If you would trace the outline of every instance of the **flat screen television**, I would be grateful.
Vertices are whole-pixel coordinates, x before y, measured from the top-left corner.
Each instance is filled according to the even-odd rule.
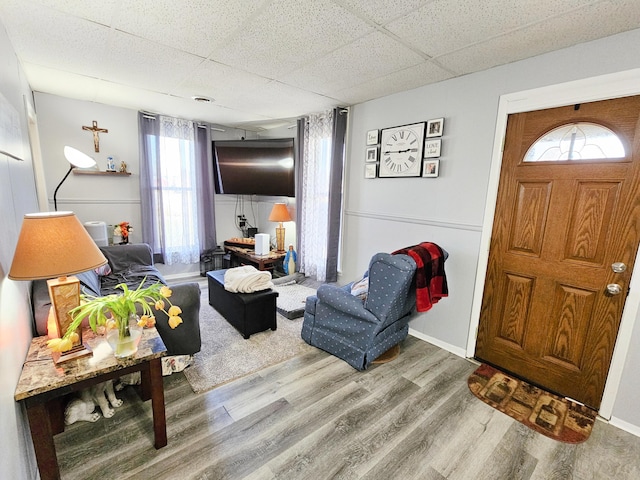
[[[213,153],[215,192],[219,194],[235,194],[295,197],[294,138],[283,139],[235,140],[213,141]]]

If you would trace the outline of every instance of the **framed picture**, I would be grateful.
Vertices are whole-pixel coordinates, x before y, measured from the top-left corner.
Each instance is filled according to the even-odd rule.
[[[366,164],[365,167],[365,178],[376,178],[376,164],[374,163],[372,164]]]
[[[438,118],[440,119],[435,119],[427,121],[427,126],[426,137],[439,137],[443,135],[444,118]]]
[[[379,177],[420,177],[421,163],[423,157],[425,122],[390,128],[382,129],[381,134]]]
[[[422,177],[438,177],[439,171],[439,167],[440,159],[434,160],[423,160],[423,170]]]
[[[438,139],[436,140],[426,140],[424,150],[424,158],[435,158],[441,156],[441,145],[442,139]]]
[[[377,146],[375,147],[368,147],[366,150],[366,162],[376,162],[378,159],[378,150]]]
[[[377,145],[378,143],[378,137],[379,131],[377,130],[371,130],[367,132],[366,143],[366,145]]]

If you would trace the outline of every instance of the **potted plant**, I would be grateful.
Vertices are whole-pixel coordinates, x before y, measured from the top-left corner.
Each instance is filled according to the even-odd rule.
[[[52,351],[63,352],[71,349],[73,344],[77,342],[77,329],[86,317],[93,332],[105,331],[109,343],[113,349],[116,357],[125,357],[135,354],[143,328],[155,325],[155,318],[153,310],[166,312],[169,326],[174,329],[182,323],[180,307],[172,304],[169,300],[172,292],[170,288],[159,283],[143,288],[145,277],[136,289],[131,289],[124,283],[115,286],[123,292],[99,297],[86,294],[81,294],[81,305],[69,311],[73,319],[63,337],[49,340],[48,345]],[[141,307],[142,315],[138,318],[136,306]]]

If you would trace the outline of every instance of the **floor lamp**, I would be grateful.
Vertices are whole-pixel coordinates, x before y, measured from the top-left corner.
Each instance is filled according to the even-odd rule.
[[[69,170],[67,172],[55,189],[53,194],[54,206],[54,210],[57,211],[57,193],[60,187],[70,174],[74,167],[87,168],[95,166],[96,164],[95,160],[86,154],[70,146],[64,146],[64,153],[65,157],[70,164]]]
[[[279,222],[279,225],[276,229],[276,250],[279,252],[284,252],[285,230],[283,226],[283,222],[291,221],[292,219],[287,208],[286,204],[282,203],[276,203],[273,207],[268,220],[275,222]]]
[[[78,278],[69,275],[94,269],[107,263],[106,259],[87,231],[72,211],[25,214],[8,278],[15,280],[31,280],[46,279],[52,304],[53,315],[59,336],[64,335],[72,321],[69,311],[80,304],[80,286]],[[58,363],[92,353],[82,343],[81,327],[78,328],[79,339],[70,351],[61,353],[54,352],[54,361]]]

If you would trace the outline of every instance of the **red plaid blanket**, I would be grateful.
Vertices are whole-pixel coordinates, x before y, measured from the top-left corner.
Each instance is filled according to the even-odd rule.
[[[448,288],[444,266],[446,257],[443,250],[436,244],[429,242],[421,242],[423,243],[395,251],[391,254],[406,254],[412,257],[417,264],[417,268],[414,280],[416,292],[416,308],[418,312],[423,312],[427,311],[442,298],[448,296]]]

